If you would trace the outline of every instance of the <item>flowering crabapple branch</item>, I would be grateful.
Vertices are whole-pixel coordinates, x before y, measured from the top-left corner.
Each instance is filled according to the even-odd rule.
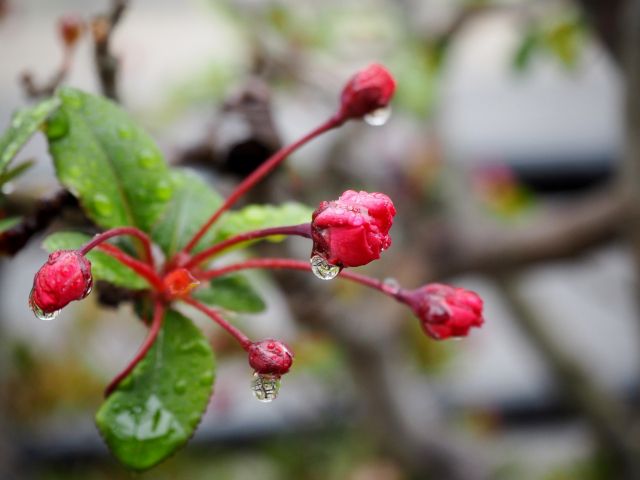
[[[396,211],[391,199],[384,193],[347,190],[336,200],[322,202],[313,213],[310,223],[261,229],[242,233],[204,248],[200,253],[192,255],[192,251],[212,225],[245,193],[294,151],[315,137],[352,119],[365,117],[387,107],[395,88],[393,77],[382,66],[374,64],[354,75],[343,89],[340,107],[335,115],[300,139],[276,153],[243,181],[197,231],[180,252],[167,259],[163,266],[156,267],[151,240],[147,234],[133,227],[118,227],[99,234],[78,250],[60,250],[52,253],[47,262],[35,275],[30,303],[38,318],[51,319],[69,302],[87,297],[92,285],[91,264],[85,255],[96,247],[133,270],[149,282],[154,309],[149,331],[139,350],[127,366],[113,379],[105,391],[108,396],[145,356],[155,341],[167,310],[173,302],[183,302],[204,313],[232,336],[248,354],[248,361],[255,373],[252,388],[256,397],[262,401],[272,401],[277,395],[281,376],[289,371],[294,356],[285,344],[275,339],[267,339],[255,342],[239,329],[226,321],[219,310],[202,304],[191,296],[191,292],[205,281],[236,271],[252,268],[287,269],[310,271],[321,280],[330,280],[338,276],[375,289],[407,305],[419,319],[426,333],[436,339],[467,335],[470,328],[482,326],[482,301],[475,293],[441,284],[429,284],[412,291],[344,269],[365,265],[380,258],[382,252],[391,246],[390,231]],[[201,264],[234,246],[275,235],[298,236],[311,239],[312,244],[309,262],[291,259],[254,259],[207,271],[200,270]],[[106,240],[125,235],[134,237],[142,244],[141,259],[131,256]]]
[[[297,141],[275,153],[241,182],[238,186],[194,236],[190,242],[183,248],[183,253],[189,253],[224,212],[234,205],[237,200],[276,167],[293,152],[311,140],[332,129],[340,126],[348,120],[354,118],[361,118],[377,110],[387,107],[395,90],[395,81],[389,72],[380,65],[374,64],[354,75],[344,88],[341,97],[341,105],[338,113]]]
[[[435,339],[441,339],[466,336],[472,327],[480,327],[484,321],[482,315],[483,301],[476,293],[464,289],[436,283],[428,284],[413,290],[402,289],[397,285],[343,269],[337,276],[358,283],[378,291],[407,305],[419,319],[423,328],[428,335]],[[264,258],[262,259],[252,259],[215,269],[202,272],[198,277],[202,280],[210,280],[234,272],[249,269],[286,269],[304,271],[312,270],[312,265],[302,261],[283,258]]]

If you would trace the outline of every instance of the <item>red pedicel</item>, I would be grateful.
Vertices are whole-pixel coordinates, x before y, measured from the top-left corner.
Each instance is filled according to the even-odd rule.
[[[344,120],[351,118],[361,118],[379,109],[387,107],[395,91],[396,83],[393,77],[387,69],[381,65],[374,63],[356,73],[348,82],[344,88],[341,95],[341,104],[340,111],[338,116]]]
[[[91,264],[89,260],[77,250],[60,250],[50,254],[48,260],[35,275],[33,286],[30,297],[30,302],[35,314],[41,318],[50,318],[58,311],[72,301],[82,299],[90,293],[92,285]]]
[[[250,366],[254,369],[256,373],[264,375],[282,375],[288,372],[293,362],[293,355],[284,343],[271,339],[268,339],[252,343],[248,349],[248,358]]]
[[[381,252],[391,246],[391,239],[388,233],[391,227],[396,210],[390,198],[384,194],[350,190],[343,193],[338,200],[329,202],[322,202],[312,217],[312,229],[313,249],[312,256],[318,255],[330,264],[342,267],[354,267],[367,264],[380,257]]]
[[[432,283],[414,290],[404,291],[399,294],[398,299],[404,302],[411,308],[419,319],[424,330],[429,336],[439,340],[451,337],[462,337],[467,335],[472,327],[480,327],[484,322],[482,313],[483,305],[482,299],[474,292],[444,284]]]

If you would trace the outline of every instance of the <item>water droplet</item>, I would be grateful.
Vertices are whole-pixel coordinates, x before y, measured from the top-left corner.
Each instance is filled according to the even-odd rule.
[[[159,163],[159,158],[157,154],[151,149],[145,148],[138,153],[137,158],[139,166],[146,169],[151,169]]]
[[[179,379],[174,385],[174,389],[175,393],[180,394],[182,394],[186,392],[188,384],[186,380],[184,379]]]
[[[341,269],[339,266],[335,265],[329,264],[325,259],[318,255],[313,255],[310,260],[311,266],[312,271],[317,278],[324,280],[331,280],[336,277],[339,273]]]
[[[23,122],[24,113],[23,112],[19,112],[14,115],[14,116],[11,123],[11,127],[15,129],[19,129],[21,126]]]
[[[208,342],[202,338],[198,340],[193,340],[182,344],[179,348],[180,352],[185,353],[191,353],[208,354],[211,349]]]
[[[113,210],[113,206],[111,202],[108,197],[103,194],[97,193],[93,198],[93,207],[100,215],[107,216],[111,214]]]
[[[280,376],[276,375],[254,373],[254,377],[251,383],[251,389],[255,398],[261,402],[268,403],[276,399],[279,393],[280,385]]]
[[[385,286],[391,294],[395,295],[396,294],[400,291],[400,285],[397,279],[389,277],[390,278],[385,278],[384,281]]]
[[[133,136],[133,132],[131,128],[127,126],[119,126],[117,129],[117,133],[120,138],[123,139],[129,139]]]
[[[29,298],[29,305],[35,316],[39,319],[44,321],[48,321],[52,320],[56,318],[60,312],[60,309],[52,312],[45,312],[35,303],[34,298],[34,292],[32,288]]]
[[[70,129],[68,116],[62,111],[58,111],[50,117],[47,121],[45,125],[45,134],[49,140],[56,140],[66,136]]]
[[[208,371],[203,373],[200,377],[200,383],[203,387],[204,386],[210,385],[213,380],[214,376],[212,371]]]
[[[173,193],[173,189],[171,184],[166,181],[161,181],[156,184],[155,189],[155,194],[158,199],[162,200],[166,200],[170,199]]]
[[[83,100],[80,93],[74,90],[69,89],[65,89],[60,92],[61,96],[67,106],[74,108],[80,108],[83,104]]]
[[[368,124],[372,126],[381,126],[385,124],[389,119],[391,115],[391,109],[389,106],[377,109],[364,116],[364,121]]]

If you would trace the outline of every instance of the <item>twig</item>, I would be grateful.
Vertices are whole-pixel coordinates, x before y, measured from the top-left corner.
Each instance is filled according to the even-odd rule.
[[[25,246],[32,236],[48,227],[52,221],[56,219],[65,208],[77,206],[77,199],[66,190],[61,190],[50,198],[39,200],[33,212],[25,217],[21,222],[0,234],[0,254],[5,255],[15,255]]]
[[[128,0],[113,0],[110,11],[93,19],[91,26],[94,42],[94,59],[103,94],[115,101],[119,101],[118,87],[117,83],[119,68],[119,60],[111,52],[111,40],[113,31],[122,17],[128,5]]]

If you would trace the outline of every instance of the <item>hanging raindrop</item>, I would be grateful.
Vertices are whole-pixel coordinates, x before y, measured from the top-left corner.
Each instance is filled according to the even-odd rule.
[[[339,273],[341,269],[339,266],[328,263],[325,259],[318,255],[315,255],[310,258],[311,269],[314,275],[318,278],[324,280],[331,280],[335,278]]]
[[[385,124],[389,119],[391,115],[391,108],[388,106],[381,108],[377,109],[364,116],[364,121],[368,124],[372,126],[381,126]]]
[[[48,321],[52,320],[56,318],[60,312],[60,310],[56,310],[52,312],[45,312],[35,303],[34,298],[34,293],[32,289],[29,298],[29,305],[35,316],[39,319],[44,321]]]
[[[278,395],[280,387],[280,375],[254,373],[254,377],[251,383],[251,389],[255,398],[261,402],[268,403],[276,399]]]

